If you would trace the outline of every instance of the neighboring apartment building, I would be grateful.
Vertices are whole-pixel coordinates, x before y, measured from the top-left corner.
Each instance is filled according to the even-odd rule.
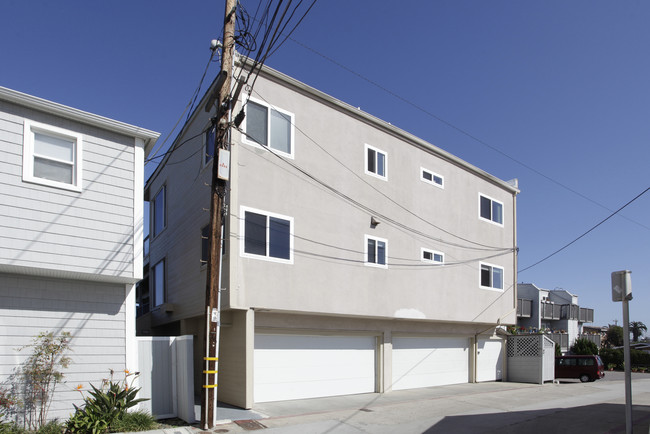
[[[71,332],[70,366],[65,371],[64,383],[58,385],[49,416],[65,419],[73,412],[72,402],[80,404],[81,396],[76,386],[81,384],[84,390],[90,389],[90,383],[99,386],[111,369],[118,373],[116,379],[126,369],[137,370],[137,346],[135,342],[135,283],[142,278],[142,265],[144,158],[158,138],[157,133],[8,89],[0,86],[0,325],[0,387],[20,386],[12,376],[31,353],[29,347],[19,352],[15,349],[29,344],[40,332]]]
[[[250,95],[238,100],[233,116],[245,105],[246,117],[240,131],[232,129],[231,168],[222,265],[222,306],[218,390],[220,401],[248,408],[257,402],[370,392],[501,379],[504,374],[503,343],[496,326],[516,323],[516,182],[507,183],[398,128],[270,68],[264,66]],[[140,294],[151,308],[138,318],[138,331],[144,334],[194,334],[195,338],[195,370],[201,373],[204,328],[207,233],[211,163],[210,113],[205,113],[205,96],[144,188],[151,214],[149,292]],[[194,390],[202,390],[198,373]]]
[[[517,326],[534,332],[543,330],[551,334],[552,339],[560,345],[562,353],[568,351],[578,337],[583,334],[583,325],[594,321],[594,309],[580,307],[578,303],[578,296],[563,289],[549,290],[539,288],[533,284],[527,283],[518,284]],[[584,335],[600,345],[600,335],[596,334]]]

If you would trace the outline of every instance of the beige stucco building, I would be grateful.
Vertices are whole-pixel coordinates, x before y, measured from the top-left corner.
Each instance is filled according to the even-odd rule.
[[[265,66],[249,95],[242,92],[233,114],[245,109],[246,117],[239,130],[232,129],[229,196],[225,228],[222,282],[223,287],[219,371],[219,400],[250,409],[255,402],[368,392],[502,379],[504,343],[495,331],[497,326],[516,323],[516,182],[504,182],[441,149],[383,121]],[[152,210],[148,289],[140,292],[139,332],[149,334],[194,334],[197,372],[201,370],[206,275],[202,236],[208,223],[211,159],[206,153],[211,113],[205,113],[205,97],[172,145],[173,152],[167,154],[144,188]],[[197,375],[196,391],[202,386]]]

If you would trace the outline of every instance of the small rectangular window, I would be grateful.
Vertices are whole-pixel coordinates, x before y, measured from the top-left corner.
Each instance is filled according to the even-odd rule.
[[[373,237],[366,235],[365,238],[366,245],[365,248],[365,264],[367,265],[380,267],[387,268],[387,240]]]
[[[245,104],[246,116],[244,141],[248,143],[267,146],[288,156],[293,157],[293,115],[287,112],[269,106],[261,102],[250,99]]]
[[[82,136],[77,133],[48,125],[25,120],[23,132],[24,136],[23,143],[23,181],[32,182],[81,192],[82,184]]]
[[[385,152],[378,149],[365,144],[366,156],[365,158],[366,162],[366,173],[377,177],[386,180],[387,178],[387,155]]]
[[[163,186],[156,195],[153,200],[150,204],[151,208],[152,220],[152,236],[154,237],[158,235],[166,226],[166,195],[165,191],[167,187]]]
[[[503,223],[503,204],[500,202],[490,198],[484,195],[480,194],[479,197],[479,214],[480,218],[490,221],[497,224],[502,225]]]
[[[422,252],[421,258],[423,262],[429,262],[441,264],[444,263],[444,254],[440,252],[435,251],[423,248],[422,247],[421,254]]]
[[[444,185],[444,178],[440,175],[436,174],[433,172],[424,168],[421,168],[421,180],[427,183],[432,184],[443,189]]]
[[[282,262],[293,262],[293,238],[292,231],[293,219],[289,217],[243,208],[243,212],[244,216],[242,224],[242,252],[243,256],[261,257]]]
[[[165,260],[163,259],[154,265],[153,270],[151,282],[153,288],[152,292],[154,296],[154,306],[159,306],[165,302]]]
[[[216,126],[209,125],[207,129],[203,136],[204,138],[204,155],[203,162],[204,166],[208,164],[214,158],[215,152]]]
[[[504,283],[503,279],[504,275],[504,268],[488,264],[480,264],[480,286],[486,288],[497,289],[502,290]]]

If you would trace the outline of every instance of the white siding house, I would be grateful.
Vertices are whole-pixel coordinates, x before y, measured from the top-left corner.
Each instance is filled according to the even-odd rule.
[[[81,396],[75,387],[80,384],[86,389],[108,377],[110,368],[120,374],[126,369],[137,369],[137,347],[135,341],[135,283],[142,277],[143,207],[142,195],[144,158],[158,138],[157,133],[1,87],[0,89],[0,386],[12,387],[13,376],[31,352],[28,348],[19,352],[15,349],[27,345],[41,332],[70,332],[72,336],[70,357],[72,361],[65,373],[64,383],[58,386],[49,416],[65,419],[73,412],[72,402],[79,403]]]
[[[264,66],[250,95],[244,95],[237,102],[233,117],[243,109],[247,115],[239,130],[232,128],[230,175],[222,273],[223,307],[219,363],[219,400],[250,409],[256,402],[390,390],[477,381],[491,381],[503,378],[504,346],[496,331],[499,324],[514,324],[516,300],[516,182],[507,183],[425,141],[270,68]],[[203,231],[209,220],[209,188],[212,160],[204,145],[210,141],[209,118],[204,99],[177,137],[173,152],[167,155],[145,186],[154,221],[149,258],[152,269],[159,267],[156,280],[149,272],[151,310],[138,318],[138,331],[144,334],[194,334],[197,349],[195,371],[201,372],[206,271],[202,256]],[[197,375],[195,391],[202,386]]]

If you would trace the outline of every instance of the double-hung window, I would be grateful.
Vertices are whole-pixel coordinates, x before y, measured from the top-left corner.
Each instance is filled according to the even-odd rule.
[[[503,225],[503,203],[495,200],[489,197],[479,193],[479,214],[480,218],[494,223],[499,225]]]
[[[249,99],[246,104],[245,108],[246,112],[246,117],[244,141],[250,144],[254,144],[268,147],[287,155],[293,158],[294,152],[294,135],[293,131],[294,115],[290,113],[268,105],[256,100]]]
[[[480,287],[485,288],[503,290],[504,284],[503,277],[504,279],[504,269],[498,266],[484,263],[480,263]]]
[[[424,262],[431,263],[440,264],[444,263],[444,255],[443,253],[424,248],[421,248],[421,260]]]
[[[24,124],[23,163],[23,181],[32,182],[81,192],[82,186],[82,148],[83,144],[81,134],[60,128],[25,120]]]
[[[365,147],[365,173],[385,180],[387,179],[387,153],[379,149],[366,144]]]
[[[387,240],[366,235],[365,238],[365,264],[371,266],[387,268]]]
[[[163,186],[156,195],[151,203],[151,212],[152,216],[151,220],[152,224],[152,236],[155,237],[166,227],[166,188],[167,187]]]
[[[440,188],[444,188],[444,179],[442,176],[435,173],[425,168],[421,168],[420,171],[421,179],[422,181],[436,186]]]
[[[153,271],[152,276],[151,283],[153,291],[151,291],[153,294],[154,306],[159,306],[165,302],[165,260],[163,259],[154,265],[152,271]]]
[[[242,256],[271,260],[271,261],[293,263],[293,218],[258,210],[242,207],[242,224],[241,231],[243,235],[241,248]]]

